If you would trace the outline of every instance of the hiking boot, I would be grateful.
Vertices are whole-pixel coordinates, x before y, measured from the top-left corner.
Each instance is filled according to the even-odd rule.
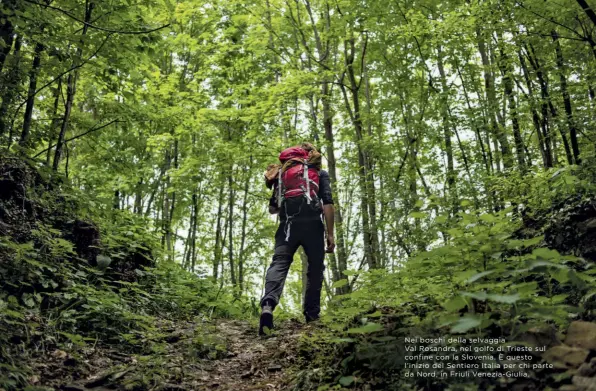
[[[262,311],[260,316],[259,335],[262,336],[269,335],[273,328],[273,307],[267,303],[262,307]]]

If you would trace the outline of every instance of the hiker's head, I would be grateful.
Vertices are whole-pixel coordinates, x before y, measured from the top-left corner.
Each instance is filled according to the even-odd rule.
[[[310,153],[311,153],[311,151],[317,152],[317,150],[312,143],[307,142],[303,142],[300,147]]]
[[[309,156],[308,160],[310,164],[314,165],[317,169],[321,170],[321,155],[318,151],[314,145],[308,142],[305,142],[301,144],[301,148],[308,152]]]

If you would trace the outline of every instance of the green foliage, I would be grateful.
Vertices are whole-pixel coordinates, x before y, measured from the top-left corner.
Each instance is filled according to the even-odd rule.
[[[593,267],[576,257],[562,254],[544,246],[544,235],[528,239],[520,238],[519,223],[511,207],[496,213],[459,212],[451,226],[442,228],[448,239],[446,244],[417,254],[392,274],[379,269],[359,274],[359,287],[351,293],[335,296],[324,319],[325,326],[331,331],[318,335],[319,346],[316,351],[304,340],[304,349],[320,358],[329,348],[338,353],[335,360],[327,364],[332,369],[319,381],[324,384],[336,376],[343,387],[354,375],[374,381],[375,376],[382,376],[388,387],[405,387],[401,382],[387,379],[385,370],[398,374],[403,368],[403,346],[399,342],[405,336],[448,336],[452,335],[501,336],[511,340],[533,327],[550,324],[562,329],[569,323],[569,314],[582,314],[590,309],[583,304],[593,295]],[[354,372],[364,366],[369,369],[363,374]],[[310,368],[319,368],[320,363],[315,363]]]

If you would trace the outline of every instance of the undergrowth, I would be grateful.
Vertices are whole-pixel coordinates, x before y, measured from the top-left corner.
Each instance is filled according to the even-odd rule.
[[[351,270],[345,272],[346,279],[336,282],[333,287],[347,285],[352,277],[358,274],[358,281],[352,293],[334,296],[323,319],[324,328],[315,333],[302,336],[300,347],[303,369],[297,377],[296,390],[359,389],[406,390],[413,389],[484,389],[490,385],[482,379],[414,379],[404,377],[404,337],[442,337],[455,336],[502,337],[509,341],[524,341],[528,334],[540,330],[547,333],[563,330],[573,319],[593,319],[596,294],[594,262],[571,254],[565,255],[549,247],[543,234],[556,209],[565,204],[577,205],[593,196],[594,190],[591,173],[573,167],[539,175],[531,182],[512,179],[495,181],[495,192],[511,196],[507,205],[492,213],[478,212],[473,206],[473,200],[463,200],[454,216],[435,215],[433,228],[438,236],[444,238],[444,244],[416,254],[398,266],[395,271],[377,270],[363,272]],[[543,222],[529,231],[523,229],[528,219]],[[556,384],[557,380],[548,373],[537,383]],[[430,202],[427,209],[412,218],[422,218],[434,212]],[[501,386],[508,390],[511,384],[493,382],[491,387]]]
[[[93,199],[63,184],[50,188],[50,183],[24,163],[17,167],[21,178],[36,178],[23,181],[23,192],[5,195],[0,205],[7,222],[12,215],[24,220],[19,227],[3,223],[0,232],[0,388],[7,390],[23,389],[29,384],[31,372],[27,362],[32,357],[67,349],[75,357],[76,352],[91,346],[112,345],[143,357],[154,354],[156,361],[163,352],[166,335],[159,323],[163,320],[201,321],[210,316],[226,316],[239,311],[226,292],[216,296],[217,289],[211,280],[200,278],[176,264],[165,259],[158,236],[148,220],[126,211],[95,208]],[[226,348],[208,335],[210,330],[198,330],[193,343],[196,358],[216,356]],[[139,370],[139,376],[159,376],[157,361],[145,362],[148,371]],[[88,237],[73,235],[78,224]],[[139,380],[133,376],[132,382],[150,383],[157,380]],[[25,211],[18,206],[26,201],[31,207]],[[59,202],[69,206],[61,208]]]

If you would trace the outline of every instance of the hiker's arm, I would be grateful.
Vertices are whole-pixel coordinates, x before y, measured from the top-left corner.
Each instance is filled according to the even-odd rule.
[[[325,219],[327,235],[330,236],[334,237],[334,217],[335,213],[333,204],[329,204],[323,206],[324,215]]]
[[[334,232],[334,223],[335,211],[334,209],[332,192],[330,184],[330,178],[328,173],[324,171],[321,171],[320,176],[320,181],[319,196],[323,203],[323,211],[327,234],[327,247],[326,252],[331,253],[333,252],[335,247]]]
[[[271,214],[275,214],[279,213],[279,208],[277,204],[276,188],[274,185],[273,193],[269,201],[269,213]]]

